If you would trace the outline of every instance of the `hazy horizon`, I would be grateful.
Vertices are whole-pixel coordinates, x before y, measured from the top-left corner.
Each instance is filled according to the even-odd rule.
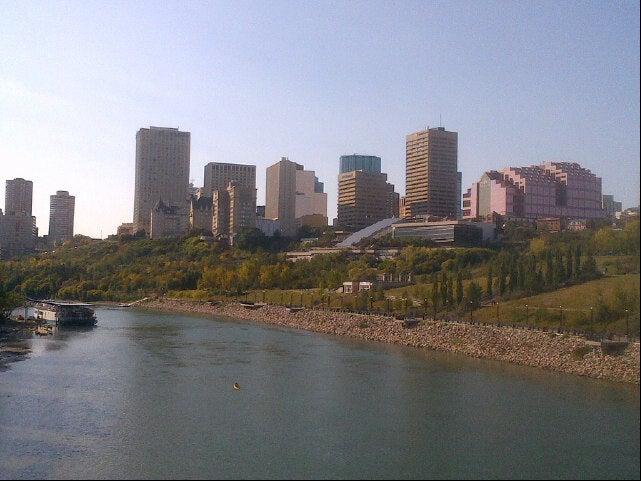
[[[133,207],[136,131],[149,126],[177,127],[191,133],[191,178],[201,187],[204,165],[210,161],[256,164],[259,205],[264,203],[265,168],[285,156],[316,172],[328,195],[328,217],[335,217],[339,155],[359,153],[381,156],[383,170],[402,196],[405,189],[405,134],[440,124],[459,133],[459,168],[463,173],[463,191],[486,170],[558,160],[578,162],[603,179],[603,193],[614,194],[626,207],[639,205],[639,4],[631,2],[590,3],[452,2],[238,2],[198,3],[4,2],[0,25],[0,194],[4,208],[5,180],[20,177],[34,181],[34,210],[41,236],[48,230],[49,196],[60,189],[76,196],[75,233],[104,237],[132,219]]]

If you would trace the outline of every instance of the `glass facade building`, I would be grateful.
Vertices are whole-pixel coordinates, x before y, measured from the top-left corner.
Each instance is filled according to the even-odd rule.
[[[339,174],[356,171],[362,171],[372,173],[381,173],[381,158],[376,156],[352,154],[354,155],[345,155],[340,157],[340,167]]]

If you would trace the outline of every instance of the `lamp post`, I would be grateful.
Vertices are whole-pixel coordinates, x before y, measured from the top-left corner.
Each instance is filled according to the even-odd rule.
[[[470,323],[473,323],[473,312],[474,306],[473,301],[470,301]]]
[[[563,330],[563,323],[564,319],[563,306],[559,306],[560,310],[560,329]]]
[[[497,299],[496,304],[496,308],[497,322],[500,323],[500,303]]]
[[[629,319],[629,310],[627,309],[625,309],[626,327],[626,335],[628,339],[630,338],[630,334]]]
[[[592,305],[590,308],[590,323],[592,326],[594,319],[594,311]]]
[[[526,313],[526,325],[529,324],[529,308],[528,304],[525,305]]]

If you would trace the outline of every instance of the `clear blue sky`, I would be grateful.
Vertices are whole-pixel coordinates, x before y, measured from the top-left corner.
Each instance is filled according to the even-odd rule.
[[[191,177],[202,186],[203,166],[210,161],[250,163],[258,165],[259,202],[264,201],[264,169],[283,155],[316,171],[329,193],[330,216],[335,214],[338,156],[354,152],[381,155],[384,169],[403,195],[405,134],[439,123],[440,114],[447,129],[459,131],[459,166],[464,174],[464,189],[486,169],[556,160],[578,161],[603,178],[604,193],[612,193],[627,206],[639,204],[639,2],[491,2],[487,1],[337,2],[194,2],[36,2],[3,0],[0,7],[0,178],[23,177],[34,180],[34,211],[42,234],[48,230],[48,196],[61,188],[76,195],[76,232],[94,236],[112,234],[119,223],[131,220],[133,208],[135,132],[148,125],[179,127],[192,133]]]

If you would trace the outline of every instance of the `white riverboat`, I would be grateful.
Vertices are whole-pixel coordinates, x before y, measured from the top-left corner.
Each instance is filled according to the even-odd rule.
[[[97,320],[94,313],[92,304],[52,301],[46,300],[44,301],[40,300],[35,303],[35,319],[61,326],[92,326],[96,324]]]

